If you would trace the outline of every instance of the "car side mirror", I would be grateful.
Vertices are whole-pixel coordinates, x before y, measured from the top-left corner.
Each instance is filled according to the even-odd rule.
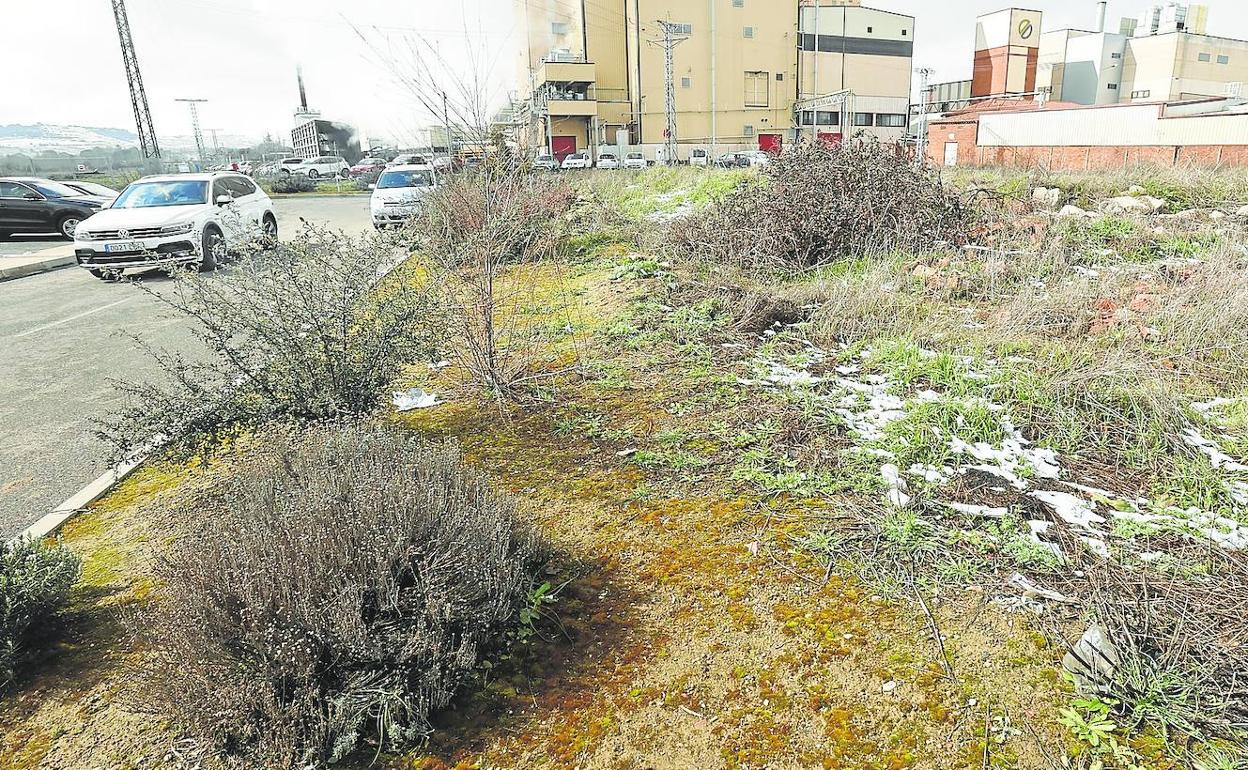
[[[215,200],[216,205],[220,206],[224,206],[229,204],[233,202],[233,200],[230,196],[226,195],[219,195]]]
[[[378,185],[374,184],[368,184],[368,189],[372,190],[376,190]]]

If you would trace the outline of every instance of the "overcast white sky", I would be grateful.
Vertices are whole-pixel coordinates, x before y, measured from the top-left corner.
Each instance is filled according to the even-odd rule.
[[[402,48],[416,35],[430,41],[456,69],[483,73],[500,103],[513,82],[513,52],[519,41],[509,0],[127,0],[128,13],[158,134],[190,134],[188,111],[175,97],[208,98],[201,109],[202,125],[231,135],[287,134],[297,99],[295,64],[303,62],[310,104],[329,118],[355,123],[369,136],[401,141],[412,128],[434,122],[395,81],[373,50],[359,39],[353,26],[363,30],[377,46]],[[0,82],[0,124],[39,122],[133,128],[133,119],[109,0],[0,0],[5,70]],[[976,15],[1009,6],[1008,0],[867,0],[866,5],[916,15],[915,66],[933,66],[938,81],[969,77]],[[1096,11],[1095,0],[1030,0],[1017,4],[1044,11],[1044,30],[1092,26]],[[1248,1],[1210,0],[1209,33],[1248,39]],[[1107,28],[1116,30],[1118,17],[1139,14],[1148,0],[1111,0]]]

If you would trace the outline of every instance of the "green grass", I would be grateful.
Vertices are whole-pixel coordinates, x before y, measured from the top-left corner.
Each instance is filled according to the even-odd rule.
[[[911,402],[904,416],[885,427],[881,447],[893,453],[900,468],[907,468],[914,464],[931,465],[940,467],[948,463],[953,456],[948,446],[951,437],[956,436],[969,443],[984,442],[995,445],[1000,444],[1007,437],[1001,421],[1001,415],[991,410],[984,404],[951,400]]]

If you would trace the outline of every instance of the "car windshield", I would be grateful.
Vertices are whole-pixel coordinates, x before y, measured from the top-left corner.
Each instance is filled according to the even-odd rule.
[[[634,160],[638,159],[642,159],[643,155],[635,153],[632,153],[627,156],[629,160],[630,159]]]
[[[32,182],[28,183],[43,195],[50,198],[75,197],[80,197],[85,194],[80,191],[62,184],[48,181],[49,182]]]
[[[604,153],[599,156],[601,160],[614,160],[615,156],[612,154],[608,154]]]
[[[137,182],[126,188],[113,205],[113,209],[124,209],[205,204],[207,200],[208,182],[200,180],[187,180],[183,181]]]
[[[377,185],[378,189],[387,189],[413,187],[433,187],[433,178],[431,172],[420,170],[410,170],[408,171],[388,171],[380,176]]]

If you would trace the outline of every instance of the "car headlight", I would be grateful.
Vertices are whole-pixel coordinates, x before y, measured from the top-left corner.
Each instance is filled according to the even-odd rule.
[[[161,228],[161,235],[178,235],[187,234],[191,232],[193,228],[193,223],[187,223],[183,224],[166,226]]]

